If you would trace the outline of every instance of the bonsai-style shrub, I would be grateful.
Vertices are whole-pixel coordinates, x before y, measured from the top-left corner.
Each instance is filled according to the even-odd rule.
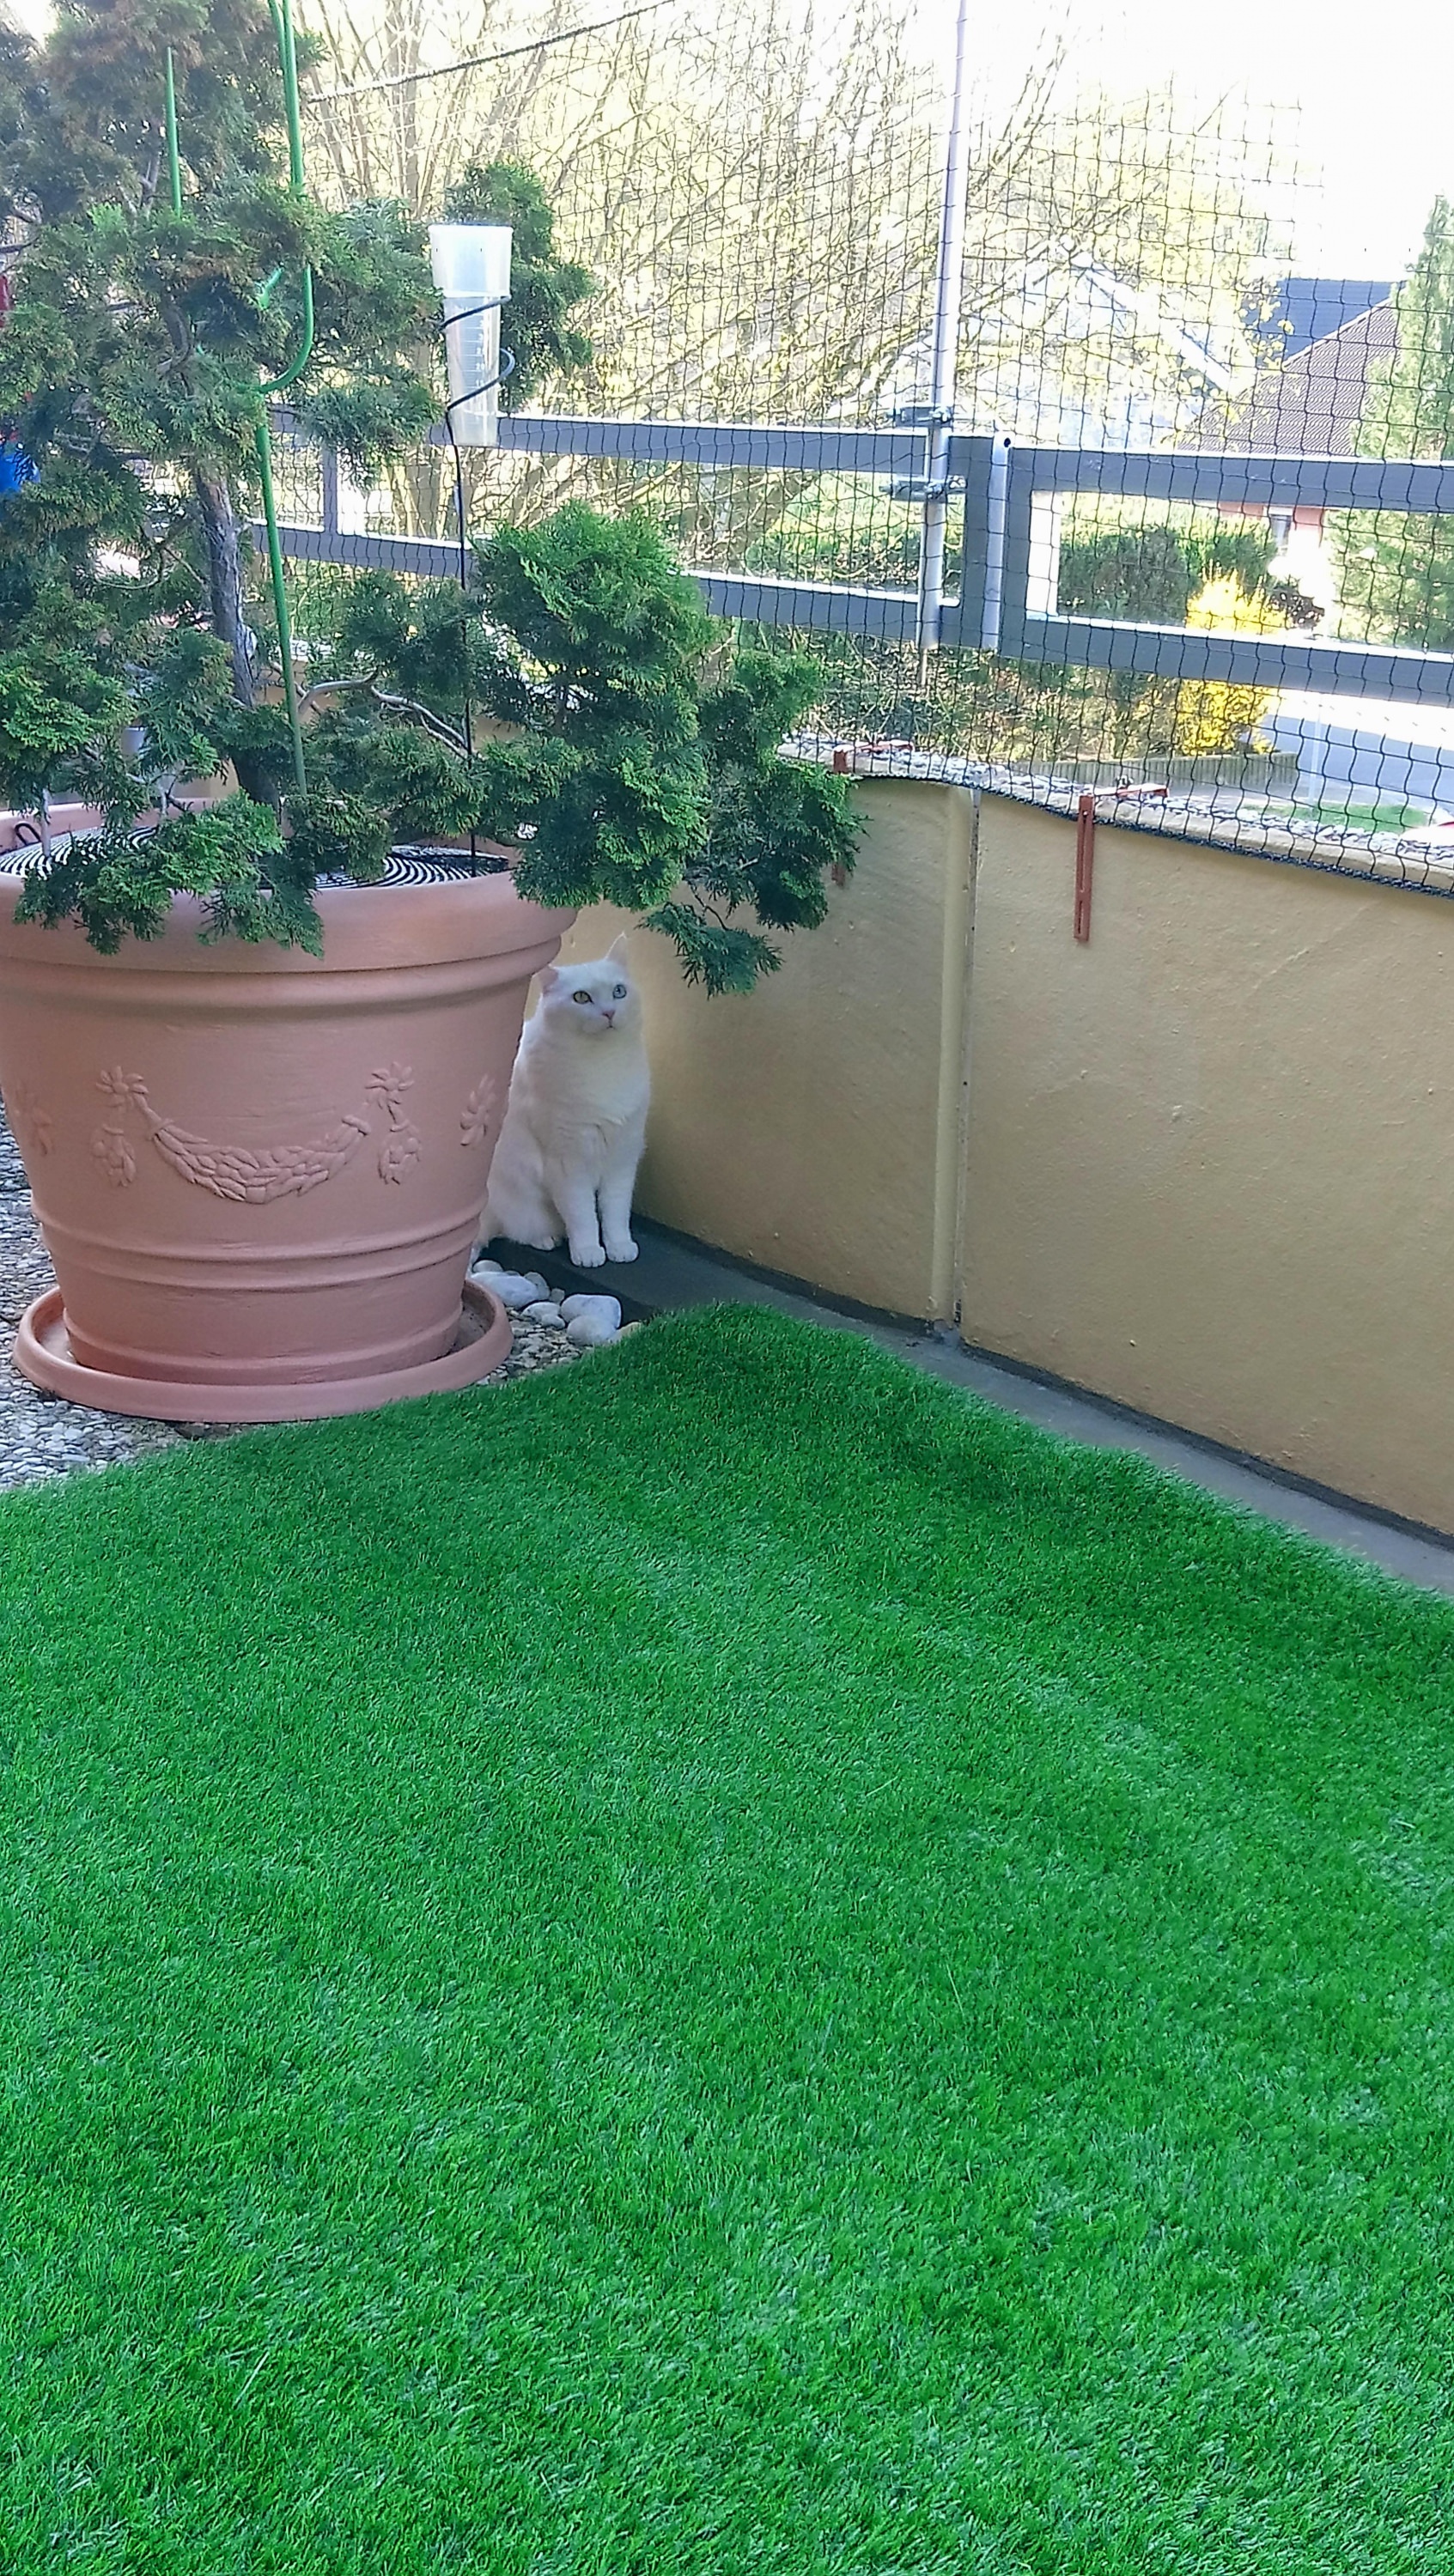
[[[313,771],[338,797],[360,794],[402,834],[473,831],[523,848],[515,879],[523,895],[562,907],[600,900],[648,907],[647,922],[674,939],[688,976],[714,992],[746,989],[779,959],[762,930],[813,926],[826,912],[825,872],[852,864],[856,833],[848,780],[781,756],[778,746],[812,704],[820,686],[816,665],[799,657],[742,650],[724,658],[716,628],[649,522],[634,515],[614,521],[569,504],[532,530],[503,529],[476,549],[476,580],[464,601],[444,588],[422,602],[390,575],[367,574],[354,587],[317,693],[328,707],[310,737]],[[474,718],[471,762],[463,723],[466,673]]]
[[[327,212],[307,199],[285,149],[278,30],[257,0],[63,2],[47,42],[0,38],[1,213],[12,248],[13,306],[0,327],[0,424],[27,468],[0,488],[0,795],[28,809],[64,793],[99,806],[104,824],[32,863],[20,905],[27,918],[78,921],[98,949],[159,932],[176,892],[200,897],[210,933],[319,946],[318,877],[376,881],[394,839],[476,834],[521,843],[520,890],[564,906],[606,899],[642,907],[711,990],[742,988],[776,958],[763,932],[821,918],[826,869],[851,863],[854,833],[847,782],[779,757],[777,745],[815,698],[812,665],[756,651],[730,656],[649,525],[568,508],[532,531],[504,530],[481,547],[469,593],[363,578],[288,675],[249,531],[259,506],[259,388],[298,369],[289,397],[302,421],[366,472],[419,439],[442,405],[441,384],[409,360],[440,328],[422,237],[395,206]],[[589,352],[567,319],[585,274],[555,260],[547,204],[529,173],[497,165],[464,173],[454,210],[505,214],[522,225],[523,380]],[[238,787],[205,813],[165,813],[171,782],[230,771]],[[170,181],[164,107],[167,48],[174,55],[179,159]],[[302,693],[305,780],[278,690],[287,675]]]

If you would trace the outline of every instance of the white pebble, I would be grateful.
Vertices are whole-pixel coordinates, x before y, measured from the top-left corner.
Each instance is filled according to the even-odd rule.
[[[511,1311],[522,1311],[540,1299],[541,1291],[539,1284],[533,1278],[511,1273],[499,1272],[487,1277],[483,1284]]]
[[[609,1322],[613,1329],[619,1329],[622,1317],[621,1305],[615,1297],[602,1293],[598,1294],[574,1294],[563,1301],[562,1312],[568,1323],[587,1315],[597,1316]]]
[[[539,1273],[524,1274],[535,1288],[539,1297],[547,1299],[551,1299],[553,1295],[549,1282]]]
[[[537,1324],[559,1327],[565,1320],[560,1306],[551,1299],[536,1301],[523,1310],[527,1319]]]
[[[617,1340],[620,1333],[619,1322],[604,1315],[582,1312],[571,1319],[566,1328],[567,1341],[576,1348],[583,1350],[605,1346]]]
[[[502,1265],[489,1258],[481,1257],[473,1262],[469,1275],[474,1278],[486,1278],[504,1275]]]

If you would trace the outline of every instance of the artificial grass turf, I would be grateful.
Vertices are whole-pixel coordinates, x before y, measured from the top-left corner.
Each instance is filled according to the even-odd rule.
[[[3,1502],[5,1868],[1,2566],[173,2576],[489,2571],[489,2576],[890,2576],[1426,2572],[1454,2564],[1449,1960],[1454,1911],[1450,1612],[1117,1458],[1065,1449],[842,1336],[741,1309],[673,1319],[574,1369],[508,1389],[224,1444]]]

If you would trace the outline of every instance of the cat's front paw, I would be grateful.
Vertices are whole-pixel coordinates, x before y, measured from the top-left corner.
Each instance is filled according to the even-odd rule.
[[[605,1251],[599,1241],[588,1243],[578,1243],[572,1240],[569,1246],[569,1258],[575,1267],[589,1269],[603,1266],[607,1257]]]
[[[629,1234],[618,1238],[608,1237],[606,1243],[606,1257],[612,1263],[629,1263],[638,1257],[639,1246]]]

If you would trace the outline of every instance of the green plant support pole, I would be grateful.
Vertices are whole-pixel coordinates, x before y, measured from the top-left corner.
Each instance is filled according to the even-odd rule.
[[[301,720],[293,660],[292,632],[274,495],[270,431],[265,409],[260,408],[255,423],[255,442],[261,482],[271,578],[282,668],[285,702],[291,738],[294,776],[298,790],[305,793],[307,784]]]
[[[287,389],[297,379],[311,356],[314,343],[314,285],[311,267],[302,271],[303,328],[300,349],[291,363],[277,378],[259,387],[255,435],[268,545],[270,572],[296,783],[300,791],[306,791],[306,771],[301,721],[293,663],[292,632],[276,510],[270,432],[266,407],[270,397]],[[282,69],[289,152],[289,192],[300,200],[304,193],[304,174],[295,44],[290,0],[268,0]]]
[[[171,208],[175,215],[181,215],[183,205],[179,151],[175,78],[173,49],[168,47],[166,53],[166,136]]]
[[[296,198],[304,194],[304,169],[294,30],[290,0],[268,0],[282,69],[289,150],[290,191]]]

